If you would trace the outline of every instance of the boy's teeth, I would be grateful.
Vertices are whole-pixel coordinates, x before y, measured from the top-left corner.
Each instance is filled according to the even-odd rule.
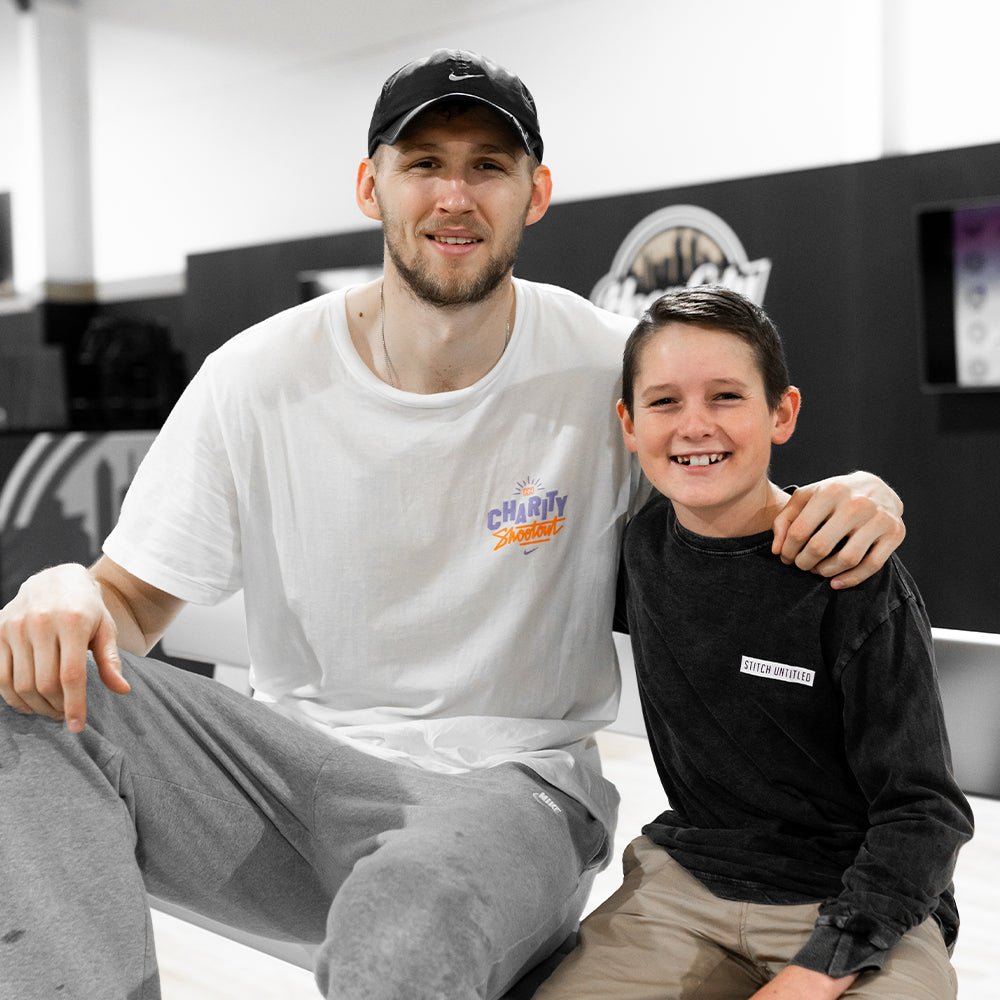
[[[724,456],[720,453],[715,454],[688,456],[677,456],[677,461],[681,464],[695,466],[705,466],[719,462]]]

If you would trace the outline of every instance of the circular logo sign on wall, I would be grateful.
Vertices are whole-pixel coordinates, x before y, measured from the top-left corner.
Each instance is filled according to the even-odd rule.
[[[713,283],[718,283],[740,292],[758,304],[762,304],[771,268],[771,260],[764,258],[750,262],[738,236],[721,218],[706,209],[691,205],[675,205],[656,211],[637,224],[625,238],[614,258],[610,270],[595,286],[590,297],[594,303],[615,313],[638,318],[653,300],[673,288]]]

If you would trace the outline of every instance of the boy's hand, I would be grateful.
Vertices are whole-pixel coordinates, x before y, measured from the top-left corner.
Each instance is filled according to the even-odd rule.
[[[47,569],[25,581],[15,598],[0,612],[0,697],[21,713],[43,715],[56,720],[65,719],[70,731],[80,732],[86,724],[87,651],[93,652],[103,684],[116,693],[127,693],[129,686],[122,676],[115,622],[102,599],[100,588],[85,567],[68,564]]]
[[[772,549],[784,562],[832,579],[830,584],[837,589],[854,586],[876,573],[903,540],[906,531],[901,518],[903,505],[896,493],[877,477],[865,472],[857,472],[850,475],[830,478],[796,490],[775,521]]]
[[[788,965],[769,983],[753,994],[748,1000],[837,1000],[856,978],[857,974],[835,979],[824,974],[793,965]]]

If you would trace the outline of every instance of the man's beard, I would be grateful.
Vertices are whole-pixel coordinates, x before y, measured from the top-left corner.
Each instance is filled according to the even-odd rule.
[[[393,226],[390,220],[383,219],[386,250],[395,268],[413,294],[419,299],[429,304],[440,307],[459,306],[483,301],[499,288],[514,265],[520,245],[523,228],[509,244],[500,248],[497,254],[489,258],[480,271],[466,279],[441,280],[428,273],[416,255],[412,263],[405,261],[400,248],[392,235]]]

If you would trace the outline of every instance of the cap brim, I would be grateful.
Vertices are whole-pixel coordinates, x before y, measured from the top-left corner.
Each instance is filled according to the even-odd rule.
[[[404,129],[419,115],[433,105],[457,98],[471,100],[489,107],[501,115],[511,124],[521,141],[523,147],[530,156],[534,153],[529,135],[516,117],[501,107],[479,96],[462,92],[453,92],[430,100],[408,112],[379,133],[373,138],[369,152],[370,157],[379,144],[394,145]]]

